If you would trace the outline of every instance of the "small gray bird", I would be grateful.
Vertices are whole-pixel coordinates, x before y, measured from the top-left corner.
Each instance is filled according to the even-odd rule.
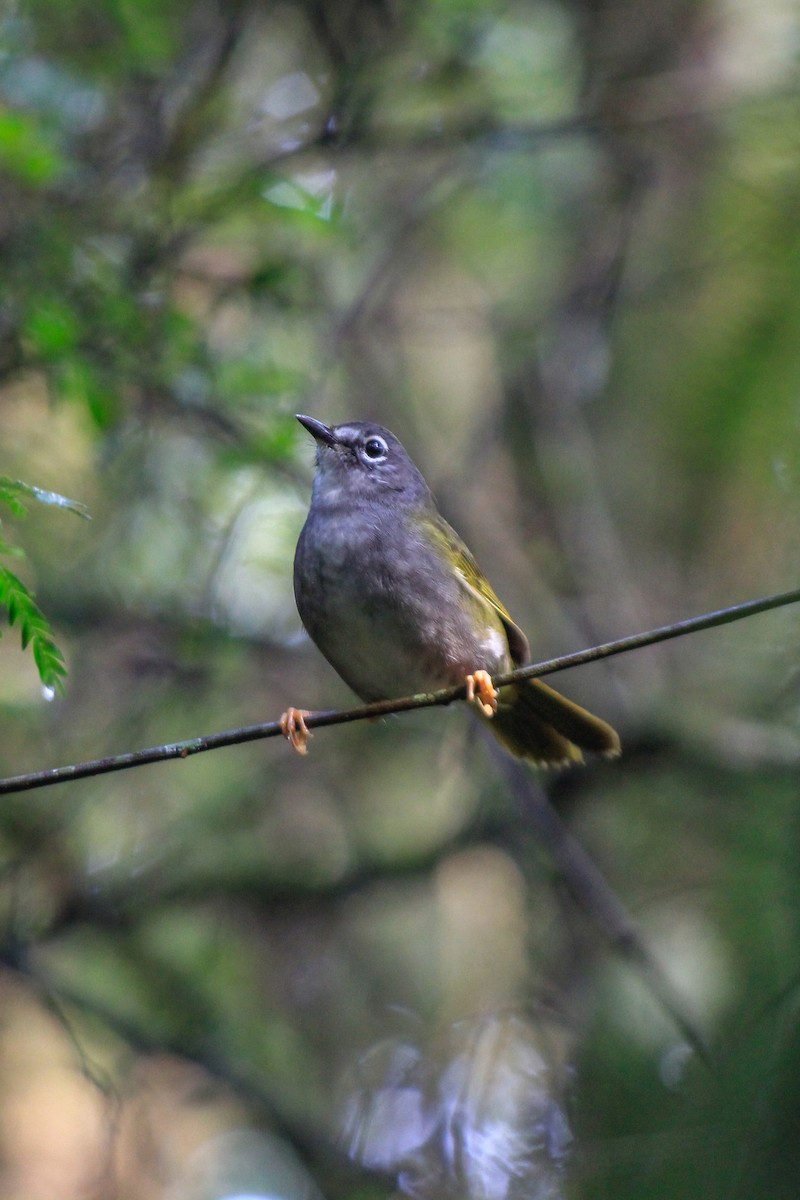
[[[508,685],[497,692],[490,679],[530,660],[527,639],[505,609],[465,545],[439,513],[426,482],[396,437],[378,424],[353,422],[330,427],[309,416],[296,417],[317,441],[317,467],[309,513],[298,542],[294,566],[294,588],[298,610],[306,630],[331,665],[362,700],[368,703],[463,684],[500,741],[513,753],[541,765],[562,765],[582,761],[582,749],[614,757],[621,750],[618,735],[611,726],[536,679]],[[302,710],[290,709],[282,717],[282,729],[297,750],[305,753],[307,734]]]

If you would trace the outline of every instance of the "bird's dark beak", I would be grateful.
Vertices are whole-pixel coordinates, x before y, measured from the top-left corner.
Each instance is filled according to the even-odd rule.
[[[316,441],[329,446],[333,446],[337,445],[337,439],[331,427],[309,416],[297,414],[296,418],[305,429],[314,437]]]

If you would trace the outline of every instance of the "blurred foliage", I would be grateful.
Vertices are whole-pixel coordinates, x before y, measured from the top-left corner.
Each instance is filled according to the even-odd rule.
[[[319,708],[348,703],[348,692],[302,637],[291,594],[291,556],[309,496],[312,450],[291,414],[377,419],[400,435],[542,658],[796,584],[800,539],[800,307],[798,9],[786,0],[588,4],[572,0],[169,0],[9,0],[0,19],[0,505],[27,520],[4,538],[0,601],[35,649],[48,691],[14,638],[0,640],[0,775],[11,775],[275,718],[289,701]],[[621,728],[623,759],[541,781],[628,911],[712,1050],[711,1069],[689,1051],[636,964],[598,934],[598,914],[576,904],[461,708],[318,732],[306,762],[273,741],[3,798],[0,814],[0,1196],[210,1200],[226,1196],[478,1198],[482,1200],[797,1196],[799,896],[797,613],[788,609],[575,672],[558,684]],[[85,504],[93,522],[71,521],[28,499]]]

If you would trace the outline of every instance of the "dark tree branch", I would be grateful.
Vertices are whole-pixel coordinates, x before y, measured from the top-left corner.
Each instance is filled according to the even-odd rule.
[[[20,775],[0,780],[0,794],[19,792],[167,760],[187,758],[195,754],[228,746],[283,735],[279,721],[272,721],[138,750],[100,759]],[[496,685],[501,686],[521,680],[539,677],[710,628],[720,626],[800,601],[800,588],[732,606],[515,670],[494,679]],[[310,713],[305,719],[309,729],[337,725],[422,708],[448,704],[465,698],[465,685],[460,685],[428,693],[358,706],[348,710],[329,710]]]
[[[691,1048],[708,1067],[712,1064],[711,1053],[706,1041],[669,978],[650,950],[636,923],[590,856],[565,825],[536,779],[521,763],[497,747],[496,757],[508,781],[522,817],[532,827],[579,910],[588,916],[613,950],[640,973],[647,987]]]

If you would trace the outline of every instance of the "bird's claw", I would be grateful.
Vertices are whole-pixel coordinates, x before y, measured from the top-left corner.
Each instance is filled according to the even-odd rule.
[[[493,684],[490,674],[484,670],[479,670],[466,677],[466,698],[468,702],[476,704],[486,718],[492,718],[498,710],[498,692]]]
[[[309,710],[301,710],[290,706],[281,716],[279,724],[282,733],[287,739],[298,754],[305,755],[308,748],[307,744],[309,739],[314,736],[307,727],[304,718],[309,714]]]

